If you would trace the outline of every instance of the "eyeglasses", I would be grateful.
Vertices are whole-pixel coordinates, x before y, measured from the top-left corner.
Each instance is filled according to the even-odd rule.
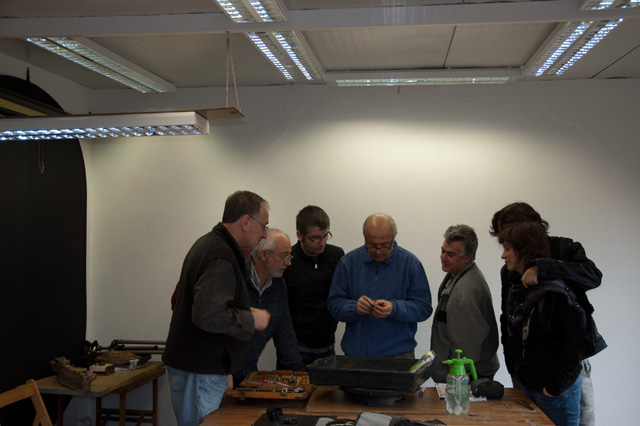
[[[268,252],[274,254],[279,257],[284,261],[290,261],[294,258],[293,257],[292,255],[285,255],[277,253],[271,250],[265,250]]]
[[[365,245],[369,251],[376,252],[374,251],[379,251],[383,252],[391,250],[393,247],[393,239],[391,242],[387,242],[376,245],[375,246],[365,241]]]
[[[259,221],[255,218],[253,216],[249,215],[249,217],[255,221],[257,223],[262,226],[263,230],[264,231],[266,232],[269,228],[267,224],[264,224]]]
[[[318,235],[310,236],[306,236],[307,239],[313,243],[318,243],[321,241],[327,241],[331,239],[333,237],[332,236],[331,232],[329,232],[323,236],[316,236]]]

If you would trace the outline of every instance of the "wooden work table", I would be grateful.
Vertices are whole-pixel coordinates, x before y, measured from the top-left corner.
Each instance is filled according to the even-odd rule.
[[[285,415],[296,414],[302,415],[335,416],[339,418],[356,419],[359,413],[364,412],[382,413],[391,416],[402,416],[416,420],[431,420],[438,419],[448,426],[481,425],[509,426],[514,425],[533,426],[554,425],[523,393],[520,389],[505,389],[505,394],[502,400],[489,400],[470,403],[470,409],[467,415],[455,415],[447,413],[444,400],[439,399],[435,388],[426,388],[422,397],[416,393],[407,395],[403,399],[388,407],[374,407],[356,401],[337,387],[331,386],[318,386],[308,400],[249,399],[241,400],[234,398],[225,398],[218,410],[205,418],[202,426],[251,426],[270,407],[280,407]],[[532,406],[533,410],[519,404],[518,401],[525,401]]]
[[[57,426],[63,426],[63,420],[64,396],[74,396],[96,398],[96,425],[103,425],[111,421],[118,421],[120,426],[124,426],[127,420],[139,423],[151,423],[155,426],[158,424],[158,378],[165,374],[164,364],[160,362],[150,362],[147,366],[132,370],[121,371],[108,375],[99,375],[91,384],[91,390],[87,392],[78,391],[61,385],[56,375],[35,381],[41,394],[53,394],[58,395],[58,413]],[[153,410],[126,410],[126,393],[153,380],[152,391]],[[101,397],[111,393],[119,393],[119,409],[112,409],[102,408]]]

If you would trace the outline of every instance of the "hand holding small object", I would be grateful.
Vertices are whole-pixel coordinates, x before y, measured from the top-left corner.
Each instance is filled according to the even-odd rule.
[[[358,299],[357,304],[357,313],[360,315],[367,315],[371,313],[374,309],[375,305],[373,301],[368,297],[365,294]]]
[[[393,310],[393,306],[392,302],[382,299],[380,299],[375,302],[375,307],[373,311],[373,316],[378,319],[383,318],[390,316]]]

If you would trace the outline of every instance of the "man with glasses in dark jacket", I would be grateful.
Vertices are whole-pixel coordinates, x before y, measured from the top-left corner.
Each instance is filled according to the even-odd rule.
[[[344,254],[343,248],[328,243],[332,236],[330,229],[330,219],[326,212],[318,206],[309,205],[300,210],[296,217],[296,233],[298,241],[292,248],[293,259],[283,275],[288,288],[289,307],[294,328],[298,342],[298,349],[304,364],[307,365],[318,359],[335,354],[334,345],[337,322],[327,310],[326,303],[334,273],[339,260]]]

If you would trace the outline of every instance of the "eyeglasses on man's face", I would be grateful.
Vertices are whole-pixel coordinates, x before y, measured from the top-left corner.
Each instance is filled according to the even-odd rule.
[[[262,226],[264,232],[266,232],[269,228],[267,224],[263,223],[262,224],[259,220],[254,217],[250,215],[248,216],[252,219],[261,226]]]
[[[307,235],[305,236],[307,239],[313,243],[318,243],[322,241],[326,241],[331,240],[332,236],[331,232],[326,232],[328,233],[323,236],[315,235],[311,236]]]
[[[365,242],[365,246],[369,251],[373,252],[377,251],[384,252],[391,250],[393,247],[393,239],[392,241],[379,244],[372,244],[368,242]]]
[[[290,262],[293,258],[293,256],[291,255],[286,255],[278,253],[273,252],[275,251],[269,250],[265,250],[268,252],[273,254],[277,256],[284,261],[288,261]]]

